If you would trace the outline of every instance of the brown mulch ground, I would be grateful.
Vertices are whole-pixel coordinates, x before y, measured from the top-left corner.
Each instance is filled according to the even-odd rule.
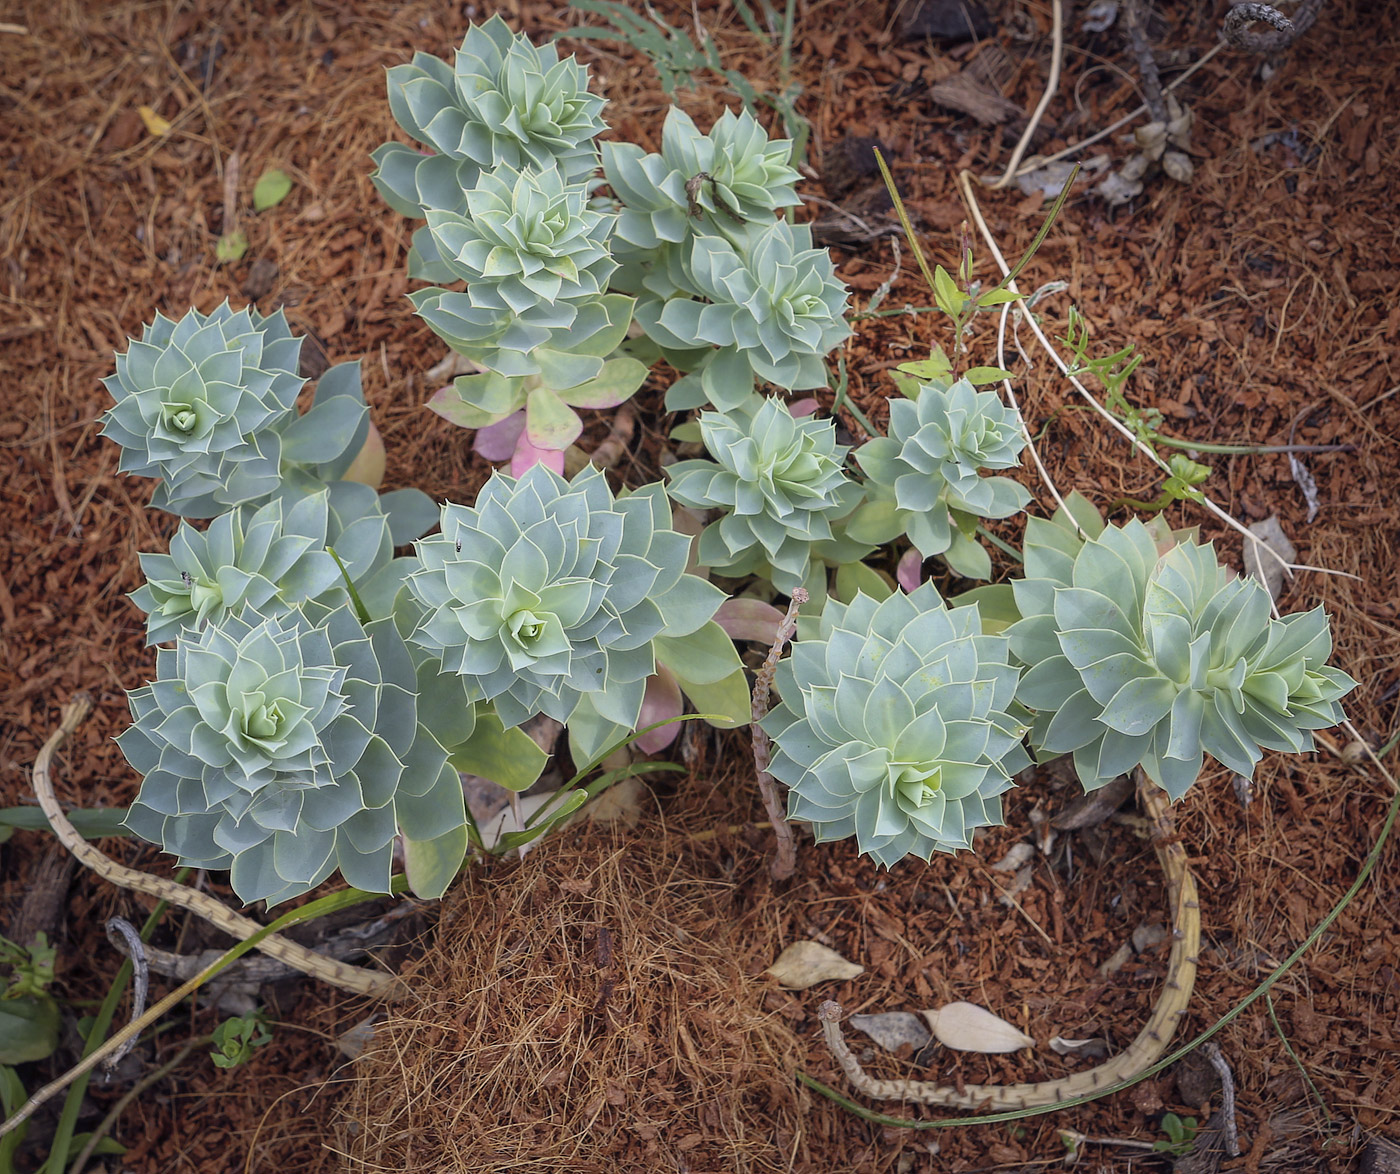
[[[1042,1041],[1034,1057],[941,1059],[925,1079],[1033,1080],[1065,1069],[1043,1045],[1052,1034],[1131,1039],[1155,993],[1162,957],[1149,951],[1106,980],[1095,969],[1144,922],[1162,920],[1160,885],[1148,852],[1121,829],[1077,841],[1072,873],[1039,862],[1017,908],[999,903],[989,866],[1023,835],[1036,803],[1053,814],[1074,794],[1048,773],[1019,792],[982,853],[878,874],[843,846],[803,851],[800,877],[780,892],[766,882],[763,836],[695,834],[759,817],[737,736],[710,744],[687,787],[643,812],[642,844],[611,831],[568,833],[525,860],[474,876],[444,905],[441,947],[413,963],[456,1017],[407,1019],[383,1036],[457,1058],[438,1074],[410,1064],[358,1083],[327,1041],[365,1010],[308,987],[256,1061],[231,1075],[194,1061],[127,1111],[118,1129],[133,1172],[368,1167],[414,1143],[418,1169],[911,1171],[1044,1168],[1064,1155],[1055,1128],[1152,1141],[1164,1107],[1203,1115],[1188,1073],[1056,1116],[921,1134],[871,1126],[792,1084],[798,1068],[843,1087],[815,1034],[814,1007],[829,994],[852,1010],[913,1009],[962,998],[996,1009]],[[366,389],[389,450],[389,482],[464,500],[487,475],[462,434],[423,409],[426,371],[443,351],[403,299],[410,225],[381,205],[368,182],[368,151],[393,133],[379,72],[419,49],[450,56],[469,18],[461,4],[386,1],[320,5],[27,3],[0,37],[0,464],[7,524],[0,545],[0,804],[27,802],[29,764],[74,690],[90,689],[99,705],[63,757],[59,795],[74,806],[126,803],[135,782],[111,739],[127,720],[123,695],[151,670],[137,613],[122,597],[139,584],[136,551],[160,547],[174,520],[142,509],[150,486],[115,476],[116,450],[96,435],[112,353],[154,313],[256,298],[264,312],[280,305],[326,361],[363,357]],[[1356,452],[1305,457],[1320,489],[1312,523],[1285,456],[1214,457],[1209,492],[1245,522],[1277,513],[1305,562],[1357,576],[1300,575],[1280,603],[1291,611],[1324,603],[1335,617],[1338,662],[1362,683],[1348,707],[1361,734],[1379,746],[1396,726],[1396,389],[1400,14],[1391,6],[1337,0],[1267,82],[1243,55],[1219,54],[1180,91],[1195,111],[1196,180],[1187,188],[1159,178],[1124,209],[1074,198],[1021,284],[1070,283],[1036,308],[1058,333],[1072,298],[1107,351],[1136,341],[1146,358],[1130,393],[1196,441],[1352,443]],[[1400,1137],[1400,889],[1392,844],[1369,885],[1273,994],[1279,1022],[1327,1110],[1318,1109],[1262,1004],[1218,1037],[1239,1085],[1244,1170],[1345,1169],[1370,1136]],[[1000,26],[992,41],[954,49],[900,41],[884,4],[804,2],[793,54],[813,128],[811,193],[881,216],[860,181],[840,182],[843,136],[881,139],[932,254],[951,266],[958,223],[957,169],[1000,173],[1016,135],[934,106],[926,92],[1000,46],[1009,62],[1005,95],[1028,112],[1044,87],[1050,49],[1048,5],[1021,0],[991,4]],[[1177,812],[1200,884],[1207,946],[1186,1032],[1214,1023],[1297,945],[1356,875],[1387,807],[1384,785],[1325,756],[1262,763],[1247,807],[1216,768]],[[1052,477],[1098,502],[1155,496],[1155,474],[1076,405],[1040,354],[1018,389]],[[1062,82],[1033,149],[1046,155],[1095,132],[1136,105],[1135,68],[1116,31],[1091,35],[1070,23]],[[143,901],[78,878],[56,931],[64,997],[99,999],[119,961],[102,939],[105,917],[144,915]],[[848,354],[852,399],[878,421],[889,367],[946,340],[934,316],[865,320]],[[654,144],[665,102],[643,58],[583,46],[621,133]],[[786,942],[818,936],[868,968],[859,979],[795,997],[758,977]],[[1223,6],[1160,3],[1159,57],[1168,78],[1211,48]],[[761,87],[779,85],[777,53],[758,50],[726,2],[696,8],[727,57]],[[1009,255],[1039,226],[1040,203],[1014,190],[978,196]],[[38,834],[18,834],[0,849],[7,928],[46,847]],[[880,240],[836,251],[861,305],[892,272],[891,247]],[[647,392],[625,480],[653,479],[666,423]],[[430,1135],[411,1098],[467,1112],[448,1075],[475,1089],[479,1122]],[[523,0],[495,7],[538,35],[566,24],[564,9]],[[256,215],[251,184],[274,165],[297,179],[287,202]],[[523,940],[540,989],[488,985]],[[252,247],[238,264],[216,266],[213,244],[235,214]],[[1238,566],[1239,540],[1196,509],[1173,508],[1174,525],[1200,524]],[[731,98],[707,78],[684,102],[703,124]],[[1089,1168],[1148,1168],[1139,1151],[1093,1148]],[[908,259],[886,306],[928,302]],[[481,1080],[512,1040],[537,1067]],[[146,1053],[153,1060],[215,1020],[206,1009]],[[119,858],[163,871],[158,854],[124,840],[106,845]],[[147,104],[172,123],[169,136],[151,138],[136,111]],[[117,1086],[90,1093],[94,1121],[121,1092]],[[692,28],[691,6],[666,1],[671,23]],[[995,330],[984,323],[972,345],[990,359]],[[1111,138],[1090,149],[1121,161],[1127,149]],[[911,1072],[887,1057],[881,1075]]]

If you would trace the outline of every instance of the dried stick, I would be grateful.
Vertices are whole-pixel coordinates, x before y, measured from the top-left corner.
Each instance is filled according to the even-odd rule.
[[[1238,1158],[1241,1152],[1239,1143],[1236,1113],[1235,1087],[1232,1072],[1219,1048],[1214,1042],[1209,1042],[1202,1050],[1220,1077],[1222,1089],[1222,1113],[1227,1152],[1231,1158]]]
[[[182,1064],[195,1048],[210,1043],[213,1037],[205,1036],[185,1044],[171,1060],[144,1076],[114,1103],[112,1107],[96,1128],[92,1132],[86,1144],[73,1161],[68,1174],[81,1174],[103,1138],[110,1134],[123,1112],[148,1089],[163,1080]]]
[[[122,1050],[128,1048],[147,1027],[151,1026],[220,971],[229,955],[246,948],[240,943],[196,976],[163,998],[71,1068],[38,1090],[12,1115],[0,1125],[0,1136],[7,1134],[24,1122],[42,1105],[80,1077]]]
[[[1049,156],[1034,156],[1018,169],[1016,176],[1026,175],[1049,165],[1077,154],[1094,144],[1107,138],[1149,111],[1147,106],[1143,104],[1091,135]],[[1219,42],[1165,87],[1165,92],[1171,94],[1227,47],[1225,42]]]
[[[1139,67],[1143,83],[1144,98],[1152,121],[1164,124],[1168,121],[1168,110],[1154,54],[1146,34],[1140,6],[1143,0],[1127,0],[1123,11],[1131,49]]]
[[[1052,0],[1052,55],[1049,75],[1045,89],[1026,127],[1018,141],[1002,177],[989,185],[994,189],[1004,188],[1015,179],[1017,170],[1035,132],[1058,88],[1063,58],[1063,0]]]
[[[1264,3],[1242,3],[1234,5],[1226,14],[1222,29],[1225,40],[1235,47],[1255,54],[1269,54],[1279,52],[1289,47],[1310,28],[1318,16],[1323,0],[1302,0],[1292,21],[1272,5]],[[1269,25],[1272,31],[1259,32],[1249,27],[1257,22]]]
[[[790,878],[796,870],[795,843],[791,827],[787,822],[774,779],[768,769],[772,742],[759,723],[768,714],[771,688],[779,659],[787,642],[796,632],[798,608],[809,600],[809,592],[798,586],[793,591],[786,615],[779,625],[769,652],[756,676],[751,707],[753,750],[759,789],[775,834],[777,852],[770,869],[773,878],[780,881]]]
[[[35,760],[31,779],[39,804],[59,841],[84,865],[113,884],[158,898],[196,914],[231,936],[242,941],[265,930],[264,926],[231,910],[211,896],[168,880],[117,864],[81,837],[66,817],[56,798],[50,777],[52,757],[92,709],[91,697],[81,692],[63,709],[60,725],[43,746]],[[393,997],[398,979],[333,960],[275,933],[258,941],[257,948],[295,968],[349,992],[374,997]]]
[[[1166,473],[1172,472],[1165,460],[1121,421],[1106,409],[1072,372],[1070,366],[1054,347],[1035,315],[1031,314],[1022,296],[1017,304],[1025,311],[1026,321],[1037,340],[1061,373],[1093,410],[1136,449]],[[1199,503],[1225,524],[1239,533],[1261,553],[1266,554],[1285,569],[1312,571],[1360,581],[1361,576],[1331,568],[1289,562],[1209,497],[1203,495]],[[971,172],[962,171],[959,178],[962,193],[982,237],[1003,275],[1009,274],[1010,268],[987,224],[973,190]],[[1019,295],[1020,291],[1014,280],[1007,284],[1008,290]]]
[[[1124,1051],[1094,1069],[1034,1084],[944,1086],[925,1081],[877,1079],[866,1074],[844,1039],[840,1028],[841,1006],[830,1000],[822,1003],[817,1012],[828,1048],[855,1088],[872,1099],[905,1101],[966,1109],[1025,1109],[1099,1093],[1130,1080],[1162,1056],[1187,1009],[1196,978],[1201,929],[1198,894],[1165,794],[1139,767],[1136,774],[1140,804],[1151,822],[1156,854],[1165,874],[1174,923],[1165,984],[1145,1027]]]

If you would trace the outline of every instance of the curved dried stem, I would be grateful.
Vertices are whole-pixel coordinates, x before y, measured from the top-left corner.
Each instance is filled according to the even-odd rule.
[[[1017,303],[1025,312],[1026,322],[1040,344],[1064,377],[1088,404],[1136,449],[1154,463],[1164,473],[1171,475],[1170,467],[1155,450],[1140,439],[1125,424],[1106,409],[1072,372],[1068,364],[1054,346],[1021,297]],[[1359,580],[1360,576],[1339,570],[1298,563],[1291,563],[1210,498],[1203,495],[1199,503],[1220,520],[1255,546],[1256,552],[1269,557],[1289,571],[1315,571],[1340,577]],[[974,193],[970,173],[964,170],[960,175],[960,185],[966,202],[984,241],[1003,274],[1008,274],[1010,269],[983,215]],[[1004,286],[1014,293],[1020,293],[1013,279]]]
[[[1045,89],[1022,134],[1002,175],[989,185],[994,189],[1004,188],[1016,178],[1017,170],[1035,132],[1058,88],[1064,53],[1063,27],[1064,23],[1063,0],[1052,0],[1052,51],[1049,75]]]
[[[1227,12],[1222,28],[1222,33],[1228,44],[1245,51],[1258,54],[1278,53],[1289,47],[1314,24],[1324,0],[1303,0],[1291,20],[1273,5],[1262,3],[1238,3]],[[1269,25],[1269,31],[1259,31],[1252,26],[1258,23]]]
[[[775,781],[768,769],[772,742],[759,723],[768,714],[771,687],[783,649],[796,632],[798,608],[809,600],[809,593],[801,586],[793,590],[786,616],[779,625],[769,652],[756,676],[751,706],[753,750],[759,789],[775,835],[777,852],[770,869],[774,880],[786,880],[794,874],[796,867],[795,843],[791,827],[787,822]]]
[[[844,1039],[840,1028],[841,1006],[826,1000],[817,1011],[827,1046],[857,1091],[876,1100],[896,1100],[972,1110],[1032,1108],[1101,1092],[1112,1086],[1129,1082],[1161,1057],[1186,1012],[1197,974],[1201,929],[1198,895],[1165,793],[1139,767],[1136,774],[1139,802],[1151,822],[1157,858],[1165,874],[1173,927],[1166,979],[1157,1002],[1143,1029],[1124,1051],[1096,1068],[1048,1081],[1026,1084],[945,1086],[925,1081],[877,1079],[866,1074]]]
[[[33,768],[33,785],[39,804],[59,841],[86,867],[117,886],[144,893],[194,913],[241,942],[263,931],[264,926],[231,910],[211,896],[116,863],[79,835],[57,802],[51,779],[51,758],[92,709],[91,697],[79,692],[63,710],[60,724],[38,753]],[[316,977],[350,993],[374,997],[392,996],[399,980],[394,977],[333,960],[276,934],[265,937],[256,948],[305,974]]]

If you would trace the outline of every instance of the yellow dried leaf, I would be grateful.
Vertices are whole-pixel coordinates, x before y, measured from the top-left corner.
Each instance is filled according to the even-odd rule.
[[[170,122],[159,114],[150,106],[143,105],[138,107],[138,112],[147,130],[151,136],[159,138],[168,135],[172,127]]]
[[[795,990],[804,990],[818,983],[832,979],[845,980],[863,973],[864,968],[847,960],[835,951],[817,942],[808,940],[795,943],[784,949],[777,960],[766,972],[776,978],[783,987]]]

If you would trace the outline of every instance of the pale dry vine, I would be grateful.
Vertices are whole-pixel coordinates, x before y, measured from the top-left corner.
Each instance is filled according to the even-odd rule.
[[[56,837],[85,867],[117,886],[151,896],[196,914],[240,942],[265,929],[258,923],[231,910],[211,896],[166,879],[156,877],[116,863],[82,838],[66,817],[55,796],[51,776],[52,757],[92,709],[92,700],[86,693],[79,693],[63,708],[60,725],[42,747],[34,763],[32,784],[40,805]],[[258,942],[257,949],[299,971],[354,994],[382,998],[394,994],[397,978],[333,960],[281,936],[271,935]]]
[[[1139,801],[1152,826],[1154,847],[1165,877],[1172,914],[1172,941],[1164,987],[1145,1026],[1125,1050],[1094,1069],[1042,1082],[1010,1085],[942,1085],[929,1081],[876,1079],[865,1072],[845,1041],[840,1028],[841,1007],[828,999],[818,1010],[825,1041],[840,1066],[857,1090],[872,1099],[893,1100],[972,1110],[1015,1110],[1043,1106],[1097,1093],[1128,1081],[1153,1064],[1165,1051],[1187,1009],[1196,978],[1201,931],[1198,895],[1166,796],[1140,769],[1136,773]]]

